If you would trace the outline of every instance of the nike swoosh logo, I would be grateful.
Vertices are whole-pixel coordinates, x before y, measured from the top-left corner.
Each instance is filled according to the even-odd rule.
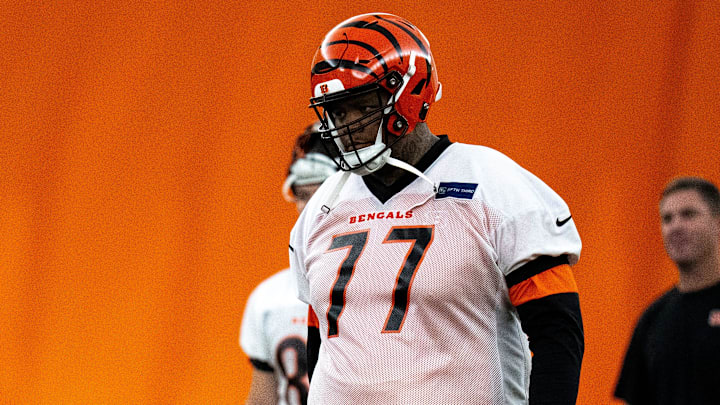
[[[563,220],[560,220],[558,217],[556,220],[556,226],[560,227],[567,223],[572,217],[572,215],[569,216],[569,217]]]

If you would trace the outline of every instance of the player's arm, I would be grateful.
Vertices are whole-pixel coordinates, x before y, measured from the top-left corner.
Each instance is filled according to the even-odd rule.
[[[277,384],[276,378],[271,367],[265,363],[250,359],[254,367],[253,369],[252,380],[249,393],[244,404],[248,405],[275,405],[278,403]]]
[[[248,299],[243,316],[239,342],[242,349],[249,359],[253,369],[252,378],[249,392],[245,403],[249,405],[262,404],[277,404],[278,398],[276,379],[271,361],[272,356],[268,348],[268,340],[265,334],[266,326],[264,322],[266,318],[262,298],[264,294],[260,286],[253,291]]]
[[[584,335],[577,288],[567,257],[563,255],[558,257],[541,256],[519,268],[506,277],[511,301],[516,306],[524,332],[528,335],[530,348],[533,353],[530,389],[530,405],[549,404],[576,404],[582,359],[584,350]]]
[[[309,307],[307,320],[308,318],[307,353],[308,379],[311,381],[314,369],[317,363],[321,343],[318,319],[311,305]]]

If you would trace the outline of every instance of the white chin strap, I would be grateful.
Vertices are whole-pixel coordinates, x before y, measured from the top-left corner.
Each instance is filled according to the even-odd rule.
[[[433,189],[433,193],[437,193],[438,189],[438,185],[433,182],[430,178],[413,166],[407,163],[397,159],[388,156],[387,160],[387,164],[391,165],[396,167],[407,171],[414,174],[432,185]]]
[[[364,176],[378,170],[383,167],[389,158],[391,153],[390,148],[386,149],[386,145],[380,140],[373,145],[354,151],[342,153],[342,165],[344,170],[349,171],[361,176]],[[378,155],[380,152],[381,154],[375,158],[369,161],[372,157]],[[361,164],[361,162],[368,162],[364,164]]]

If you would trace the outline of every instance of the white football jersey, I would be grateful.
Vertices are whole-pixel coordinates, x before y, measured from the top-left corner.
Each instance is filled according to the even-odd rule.
[[[308,390],[306,354],[307,319],[308,305],[297,299],[296,281],[289,269],[285,269],[268,278],[256,287],[248,299],[243,316],[240,338],[240,345],[255,366],[268,371],[270,366],[278,382],[277,391],[280,405],[289,405],[302,404]]]
[[[514,306],[510,302],[505,277],[524,264],[540,256],[568,256],[571,265],[578,261],[582,244],[565,202],[546,184],[501,153],[482,146],[453,143],[437,152],[437,157],[422,171],[439,187],[436,193],[430,183],[418,177],[382,203],[359,176],[351,174],[329,214],[321,209],[330,199],[341,172],[328,179],[308,204],[291,233],[290,249],[291,267],[298,281],[299,299],[311,304],[318,317],[322,343],[310,390],[308,404],[524,404],[528,401],[531,355]]]

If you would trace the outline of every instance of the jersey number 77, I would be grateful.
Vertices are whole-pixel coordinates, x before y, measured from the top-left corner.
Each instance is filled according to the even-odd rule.
[[[434,226],[399,226],[391,228],[383,243],[409,242],[411,244],[404,261],[397,275],[391,308],[386,319],[382,333],[400,333],[404,322],[409,302],[411,288],[416,272],[433,240],[434,234]],[[339,336],[338,321],[344,311],[345,303],[345,292],[353,276],[357,262],[364,250],[368,239],[369,230],[338,235],[333,238],[331,245],[327,252],[348,249],[347,255],[338,269],[338,275],[332,287],[330,298],[330,304],[327,311],[328,329],[328,338]]]

